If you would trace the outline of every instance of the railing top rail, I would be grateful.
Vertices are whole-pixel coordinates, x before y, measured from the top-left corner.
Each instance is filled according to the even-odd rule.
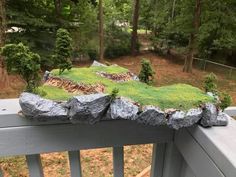
[[[195,57],[194,58],[194,59],[202,61],[208,61],[206,62],[210,63],[221,66],[231,69],[235,69],[236,71],[236,67],[226,65],[219,63],[208,60]]]
[[[226,176],[234,176],[236,172],[236,150],[235,152],[236,146],[236,122],[234,119],[230,118],[229,125],[226,127],[213,127],[208,129],[203,127],[191,128],[187,129],[192,136],[200,145],[220,169],[224,174]]]
[[[17,99],[11,99],[9,100],[0,100],[0,110],[4,109],[0,115],[0,156],[16,155],[31,154],[35,154],[48,152],[67,151],[83,149],[90,149],[104,147],[111,147],[127,145],[142,144],[161,142],[169,142],[173,141],[174,135],[174,131],[166,126],[160,126],[158,127],[139,124],[133,121],[124,120],[102,121],[94,125],[82,124],[73,124],[68,121],[56,121],[40,122],[31,120],[24,117],[21,117],[17,114],[20,109]]]

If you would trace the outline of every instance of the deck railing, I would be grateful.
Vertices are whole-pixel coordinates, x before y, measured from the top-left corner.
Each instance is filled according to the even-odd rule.
[[[27,161],[30,177],[42,177],[43,173],[40,156],[41,153],[68,151],[71,175],[73,177],[82,177],[80,158],[80,150],[107,147],[113,147],[113,169],[115,177],[124,177],[124,165],[123,146],[130,145],[153,143],[153,148],[151,172],[151,177],[236,177],[236,121],[231,118],[228,127],[215,127],[207,129],[197,126],[176,131],[164,126],[157,127],[141,125],[131,121],[104,121],[94,125],[80,124],[72,124],[66,121],[62,122],[37,122],[21,117],[17,114],[20,109],[17,99],[10,99],[6,100],[0,100],[0,157],[6,156],[25,155]],[[229,110],[229,115],[236,115],[236,111]]]

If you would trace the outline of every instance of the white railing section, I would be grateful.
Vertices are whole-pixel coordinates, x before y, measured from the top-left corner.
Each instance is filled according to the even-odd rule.
[[[191,128],[174,131],[165,126],[156,127],[143,125],[130,121],[104,121],[94,125],[80,124],[72,124],[68,122],[58,122],[54,121],[48,122],[37,122],[21,117],[17,114],[20,109],[17,99],[10,99],[6,100],[0,100],[0,157],[7,156],[26,155],[30,177],[43,177],[43,171],[40,156],[41,153],[68,151],[71,177],[82,177],[80,158],[80,150],[107,147],[113,147],[113,171],[115,177],[124,177],[124,159],[123,146],[128,145],[154,143],[153,149],[151,172],[151,177],[236,177],[236,121],[231,118],[228,127],[215,127],[207,129],[197,126]]]

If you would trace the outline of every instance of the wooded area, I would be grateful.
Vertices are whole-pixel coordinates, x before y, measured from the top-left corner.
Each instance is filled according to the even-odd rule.
[[[198,0],[174,0],[170,1],[166,0],[98,0],[88,0],[84,1],[80,0],[31,0],[33,1],[21,0],[17,1],[11,0],[4,1],[2,0],[0,4],[0,17],[1,21],[0,41],[2,46],[6,43],[17,43],[21,42],[30,48],[34,52],[39,54],[41,58],[41,69],[45,70],[53,68],[54,62],[52,58],[55,46],[56,33],[59,28],[63,28],[68,30],[72,39],[72,51],[71,60],[73,61],[79,58],[84,58],[102,60],[104,57],[109,59],[131,54],[134,55],[138,54],[140,45],[138,38],[138,29],[143,29],[150,32],[149,38],[154,47],[154,51],[160,54],[166,54],[171,49],[178,51],[185,58],[184,72],[192,72],[193,56],[235,66],[236,64],[236,1],[232,0],[217,0],[213,2],[209,0],[204,1]],[[7,85],[6,73],[1,62],[1,81]]]

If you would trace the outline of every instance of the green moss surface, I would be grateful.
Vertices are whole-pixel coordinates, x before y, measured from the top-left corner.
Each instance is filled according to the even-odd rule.
[[[198,106],[200,103],[209,102],[213,102],[213,99],[205,94],[204,92],[197,88],[190,85],[184,84],[177,84],[168,86],[158,87],[153,87],[137,81],[133,81],[123,82],[118,83],[109,79],[101,77],[95,73],[99,71],[103,71],[109,73],[121,73],[129,71],[124,68],[117,66],[110,66],[108,67],[101,67],[79,68],[73,68],[69,71],[65,71],[60,77],[66,78],[72,80],[76,82],[82,82],[87,84],[91,84],[100,83],[106,86],[105,93],[111,93],[112,89],[117,88],[119,89],[119,96],[127,97],[143,105],[153,105],[158,106],[163,109],[174,108],[184,110]],[[40,88],[48,94],[44,97],[55,100],[66,100],[70,98],[74,94],[70,94],[65,91],[61,89],[49,86],[43,86]],[[58,76],[58,70],[52,70],[52,74]]]

